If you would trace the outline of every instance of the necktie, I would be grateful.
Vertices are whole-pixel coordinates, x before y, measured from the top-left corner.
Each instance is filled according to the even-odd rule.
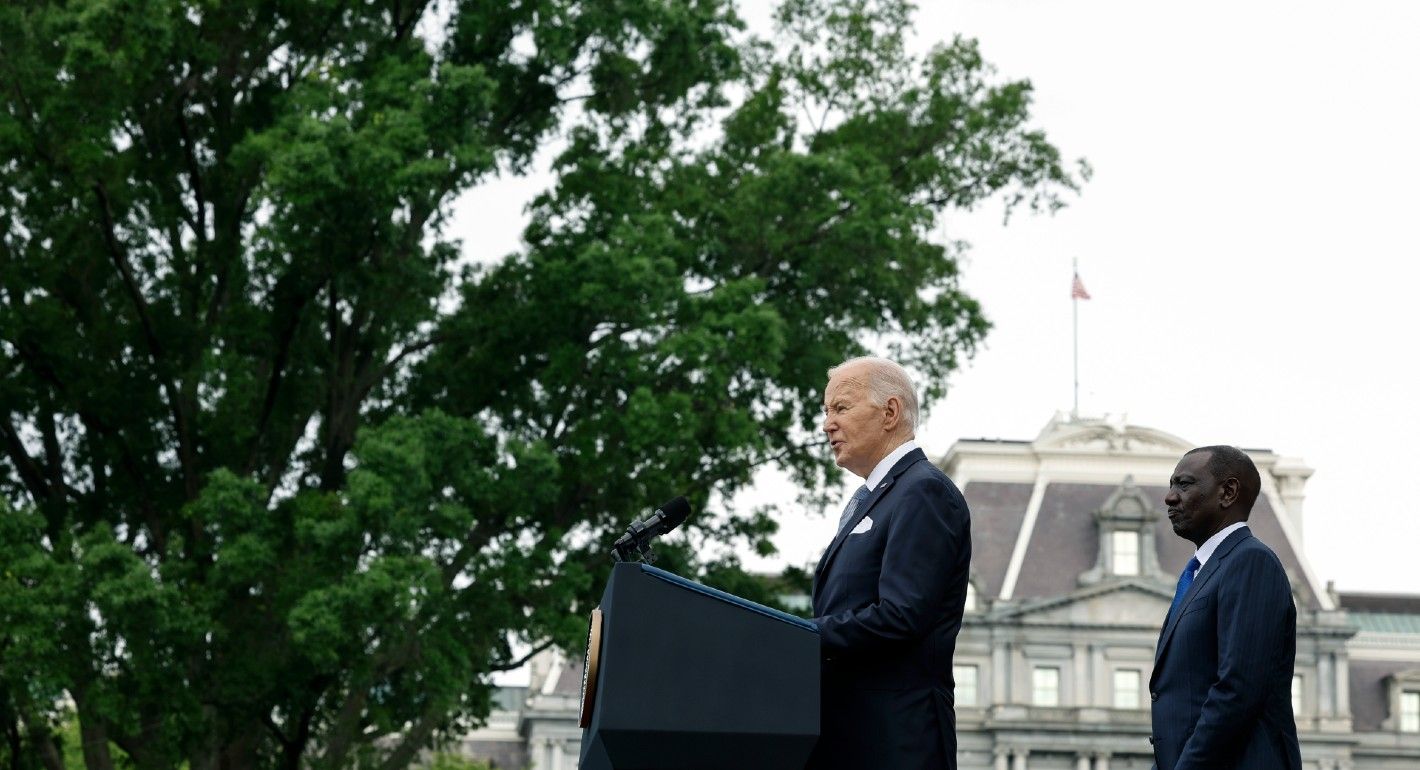
[[[1196,572],[1201,566],[1197,558],[1193,557],[1189,561],[1179,578],[1176,590],[1166,621],[1172,618],[1174,614],[1182,603],[1184,598],[1194,581]]]
[[[839,522],[838,529],[840,532],[853,516],[854,513],[869,494],[868,488],[864,485],[859,487],[852,496],[846,505]]]

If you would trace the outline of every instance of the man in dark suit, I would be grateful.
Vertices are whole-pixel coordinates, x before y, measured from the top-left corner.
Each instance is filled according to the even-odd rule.
[[[824,397],[824,425],[837,465],[865,479],[840,518],[839,528],[815,572],[813,606],[824,657],[820,738],[808,767],[816,769],[954,770],[956,749],[951,663],[965,603],[971,543],[968,508],[959,491],[913,442],[918,409],[913,383],[901,367],[883,358],[853,359],[831,370]]]
[[[1177,465],[1164,501],[1175,533],[1197,545],[1197,551],[1184,570],[1160,636],[1150,685],[1156,770],[1301,770],[1301,761],[1290,695],[1296,644],[1296,611],[1285,570],[1274,552],[1250,534],[1246,522],[1260,490],[1260,476],[1250,457],[1232,446],[1207,446],[1189,451]]]

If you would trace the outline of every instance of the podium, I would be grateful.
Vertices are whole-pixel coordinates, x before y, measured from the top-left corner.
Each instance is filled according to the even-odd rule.
[[[810,622],[641,564],[617,563],[592,621],[584,686],[580,769],[585,770],[801,770],[819,733],[820,644],[816,627]]]

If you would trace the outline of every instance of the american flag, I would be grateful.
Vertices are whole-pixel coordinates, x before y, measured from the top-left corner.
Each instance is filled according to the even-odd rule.
[[[1077,299],[1089,300],[1091,298],[1078,275],[1079,274],[1075,274],[1072,283],[1071,296],[1072,300]]]

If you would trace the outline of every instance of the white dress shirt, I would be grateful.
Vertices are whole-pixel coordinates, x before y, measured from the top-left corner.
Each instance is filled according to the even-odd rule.
[[[1211,557],[1221,543],[1233,532],[1247,526],[1246,522],[1237,522],[1224,528],[1211,537],[1197,549],[1195,556],[1200,565],[1195,573],[1195,577]]]
[[[908,439],[892,451],[877,464],[865,481],[865,485],[870,492],[881,482],[896,463],[904,456],[918,447],[913,439]]]

